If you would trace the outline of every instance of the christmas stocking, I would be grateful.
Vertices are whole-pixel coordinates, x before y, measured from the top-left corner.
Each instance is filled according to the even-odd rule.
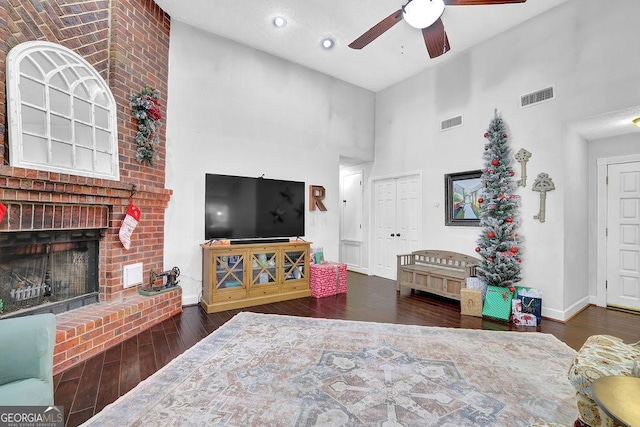
[[[1,223],[6,213],[7,209],[7,208],[4,204],[0,202],[0,221]]]
[[[125,217],[119,231],[119,238],[124,248],[128,250],[130,247],[130,239],[132,234],[134,230],[138,224],[140,218],[141,212],[133,203],[133,199],[130,199],[130,203]]]

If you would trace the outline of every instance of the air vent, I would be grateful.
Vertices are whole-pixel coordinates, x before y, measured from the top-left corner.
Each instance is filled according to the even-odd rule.
[[[522,95],[520,99],[520,107],[522,108],[526,107],[550,100],[555,99],[555,86],[551,86],[544,89],[539,90],[528,94]]]
[[[133,264],[127,265],[123,267],[123,286],[125,289],[142,283],[143,279],[143,263],[137,263]]]
[[[441,131],[449,130],[449,129],[457,127],[462,126],[463,122],[463,115],[459,115],[442,121],[441,124]]]

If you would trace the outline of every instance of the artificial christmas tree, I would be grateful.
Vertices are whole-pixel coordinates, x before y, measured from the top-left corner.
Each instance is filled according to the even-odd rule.
[[[485,166],[482,171],[482,178],[484,189],[480,213],[480,225],[482,229],[476,250],[482,257],[478,270],[488,286],[508,287],[512,288],[516,282],[521,281],[521,252],[520,248],[521,238],[517,233],[519,197],[514,194],[515,184],[512,179],[513,173],[511,165],[511,152],[508,142],[508,136],[505,123],[496,110],[495,114],[484,137],[488,140],[483,156]]]

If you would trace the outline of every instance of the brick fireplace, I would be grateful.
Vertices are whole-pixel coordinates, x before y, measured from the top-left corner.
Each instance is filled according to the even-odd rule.
[[[34,314],[48,312],[56,314],[98,302],[98,273],[99,243],[102,233],[100,229],[77,228],[68,230],[41,230],[0,233],[0,295],[2,316]],[[11,205],[8,209],[12,211],[22,205]],[[82,213],[82,207],[78,207],[78,213]]]
[[[137,125],[131,115],[128,98],[146,85],[159,90],[166,106],[170,18],[151,0],[59,0],[55,2],[35,0],[27,2],[8,2],[5,8],[0,9],[0,35],[6,42],[0,52],[0,193],[0,201],[9,208],[0,226],[0,233],[4,236],[30,232],[67,232],[83,230],[97,231],[99,235],[97,280],[99,302],[57,315],[57,341],[54,358],[54,369],[57,373],[166,319],[181,311],[181,290],[175,290],[151,297],[138,295],[138,287],[123,288],[123,267],[136,263],[143,263],[144,278],[150,270],[164,271],[163,259],[165,210],[173,192],[165,187],[165,137],[161,127],[159,156],[154,166],[137,163],[135,136]],[[7,130],[6,59],[8,51],[19,43],[32,40],[44,40],[60,44],[80,54],[98,71],[110,87],[118,106],[117,117],[120,181],[114,181],[14,167],[10,165]],[[131,197],[143,214],[132,236],[130,250],[125,250],[118,238],[118,232]]]

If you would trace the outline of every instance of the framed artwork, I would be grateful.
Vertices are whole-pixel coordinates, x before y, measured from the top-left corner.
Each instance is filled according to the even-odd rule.
[[[446,174],[445,177],[445,225],[450,226],[479,226],[480,222],[479,218],[480,206],[478,199],[482,197],[484,189],[481,177],[482,174],[480,170]]]

